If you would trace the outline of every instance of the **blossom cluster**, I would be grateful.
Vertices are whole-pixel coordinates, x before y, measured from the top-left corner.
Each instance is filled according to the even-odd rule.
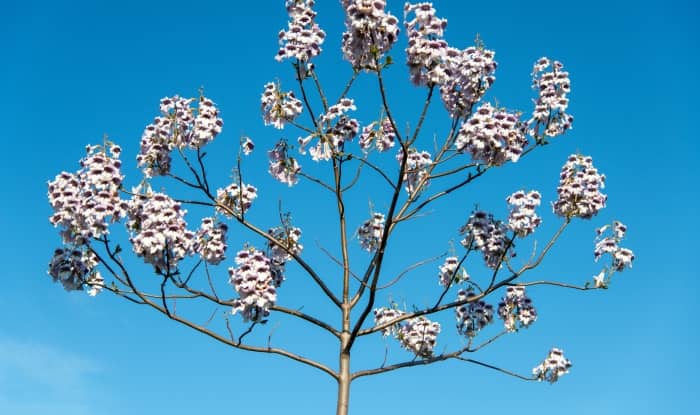
[[[166,194],[150,192],[143,193],[137,188],[134,195],[129,203],[128,213],[129,219],[127,226],[131,233],[130,239],[134,252],[146,262],[154,266],[157,272],[170,272],[176,269],[178,262],[188,255],[192,253],[195,241],[195,234],[187,229],[187,225],[184,219],[186,212],[180,205]]]
[[[268,256],[271,261],[271,269],[275,283],[278,287],[284,280],[284,268],[286,263],[292,259],[292,255],[299,255],[303,249],[303,245],[299,243],[301,236],[301,228],[285,225],[272,228],[268,230],[268,234],[283,246],[268,240]]]
[[[226,233],[228,229],[227,224],[220,222],[217,223],[213,217],[204,217],[202,221],[201,225],[195,236],[195,242],[193,248],[195,252],[199,253],[202,259],[209,264],[216,265],[225,259],[225,252],[227,248],[226,241]]]
[[[559,184],[557,188],[558,198],[553,204],[553,209],[556,214],[563,217],[578,217],[589,219],[597,214],[606,204],[607,196],[600,191],[605,185],[605,175],[599,174],[597,169],[593,166],[592,157],[577,154],[569,156],[561,171]]]
[[[406,161],[405,171],[403,179],[405,184],[405,189],[411,196],[415,195],[418,191],[426,188],[429,184],[429,180],[426,178],[428,174],[427,168],[433,163],[432,157],[430,153],[426,151],[419,151],[414,148],[409,148]],[[401,163],[403,156],[403,149],[399,149],[396,158],[399,163]]]
[[[314,137],[318,137],[319,139],[316,145],[310,148],[309,151],[314,161],[328,160],[337,152],[342,151],[344,143],[352,139],[358,134],[359,128],[359,122],[355,119],[348,117],[345,113],[356,108],[352,99],[346,98],[342,98],[338,103],[330,107],[325,114],[321,114],[318,121],[320,126],[325,130],[322,134],[315,133],[303,138],[298,139],[300,146],[299,150],[301,154],[306,154],[306,148]]]
[[[443,264],[439,268],[439,284],[446,288],[455,283],[459,283],[468,280],[469,276],[464,268],[458,269],[460,260],[456,257],[452,256],[446,258]]]
[[[295,158],[289,156],[288,152],[289,148],[287,142],[283,139],[276,143],[272,150],[268,151],[269,165],[269,173],[277,180],[282,183],[286,183],[290,187],[294,185],[298,182],[298,173],[301,171],[301,167]]]
[[[255,145],[251,138],[246,136],[242,136],[240,142],[240,147],[243,154],[247,156],[251,154],[255,147]]]
[[[523,189],[512,194],[506,199],[510,209],[508,220],[508,227],[520,237],[524,237],[532,233],[541,223],[541,218],[535,213],[535,209],[541,204],[541,196],[539,192],[533,190],[527,193]]]
[[[455,312],[457,323],[457,329],[460,334],[473,338],[478,334],[478,332],[493,321],[493,306],[481,300],[466,303],[455,308]],[[459,290],[457,298],[457,301],[464,301],[473,296],[473,291],[471,290]]]
[[[385,223],[385,217],[383,214],[374,212],[372,217],[364,222],[357,231],[358,236],[362,249],[363,249],[369,252],[375,251],[379,246],[384,231]]]
[[[245,321],[259,322],[269,315],[269,308],[274,305],[277,299],[277,289],[279,285],[273,277],[270,259],[262,252],[251,248],[242,250],[237,253],[235,261],[238,266],[228,268],[229,280],[240,297],[234,300],[232,311],[233,315],[240,312]]]
[[[568,373],[568,370],[572,365],[570,361],[563,356],[563,351],[557,348],[552,348],[547,357],[542,363],[533,369],[532,374],[540,381],[544,380],[554,384],[561,376]]]
[[[126,202],[120,199],[119,194],[123,179],[120,169],[121,165],[119,158],[121,151],[120,147],[116,145],[109,145],[110,153],[107,155],[106,149],[100,146],[86,146],[87,155],[80,161],[81,169],[75,173],[62,172],[52,181],[48,183],[48,196],[49,202],[54,212],[49,221],[55,226],[61,228],[61,236],[65,244],[81,245],[93,238],[97,238],[108,233],[108,221],[117,222],[126,215]]]
[[[443,63],[448,47],[447,42],[442,38],[448,21],[436,16],[436,12],[431,3],[422,2],[415,4],[406,3],[404,7],[404,23],[407,30],[408,44],[406,49],[407,59],[411,81],[416,85],[429,85],[440,84],[446,80]],[[414,14],[412,20],[407,20],[410,14]]]
[[[551,61],[544,56],[536,62],[533,69],[533,87],[540,94],[535,102],[535,108],[532,118],[529,122],[532,136],[536,136],[539,131],[539,126],[545,126],[544,135],[551,137],[560,135],[572,127],[573,117],[565,112],[569,103],[567,95],[570,91],[569,73],[563,70],[563,65],[557,61]],[[551,71],[546,71],[551,67]]]
[[[303,62],[307,62],[321,52],[321,46],[325,39],[326,34],[318,25],[315,21],[316,13],[312,9],[315,4],[314,0],[286,0],[286,8],[290,18],[287,30],[280,30],[279,37],[280,48],[275,58],[279,62],[285,59],[295,59]]]
[[[506,294],[502,299],[498,306],[498,314],[500,318],[504,320],[504,326],[507,331],[512,332],[517,331],[518,328],[527,327],[535,321],[537,317],[537,313],[530,298],[526,295],[524,286],[511,286],[507,288]],[[518,321],[520,324],[518,327]]]
[[[612,258],[612,262],[610,268],[611,272],[621,272],[627,267],[632,268],[632,263],[635,258],[633,251],[627,248],[620,247],[619,244],[626,234],[627,228],[624,224],[618,221],[614,221],[611,225],[606,225],[596,230],[597,235],[594,255],[596,263],[604,254],[610,254]],[[594,277],[594,284],[596,288],[606,288],[609,280],[605,280],[606,273],[604,269],[597,277]],[[608,230],[611,230],[611,235],[607,236]]]
[[[506,225],[501,222],[494,219],[493,215],[482,211],[475,211],[470,217],[465,225],[460,228],[460,233],[466,236],[461,240],[461,244],[466,248],[470,248],[474,247],[481,251],[487,266],[492,269],[496,269],[500,264],[506,254],[507,242]]]
[[[497,65],[494,60],[495,52],[480,47],[469,47],[463,50],[448,47],[445,58],[444,69],[446,79],[440,85],[441,98],[445,107],[452,118],[466,117],[471,111],[473,105],[481,99],[487,90],[495,81],[494,75]]]
[[[278,84],[270,82],[265,85],[265,89],[261,97],[261,111],[263,115],[263,120],[265,125],[272,125],[278,129],[283,129],[285,124],[294,120],[300,115],[303,109],[302,102],[296,98],[292,91],[286,92],[281,91]]]
[[[389,118],[386,118],[379,122],[374,122],[364,127],[360,136],[359,141],[360,148],[364,151],[367,151],[373,144],[378,151],[383,152],[395,146],[396,133]]]
[[[346,13],[345,25],[347,30],[342,35],[342,51],[345,58],[351,63],[354,68],[376,69],[376,63],[385,53],[389,51],[398,38],[399,31],[397,18],[386,11],[386,0],[341,0]]]
[[[395,308],[381,307],[373,311],[374,315],[375,327],[392,321],[402,316],[405,313]],[[390,336],[388,335],[397,336],[401,323],[397,323],[386,327],[382,329],[382,335],[385,337]]]
[[[441,328],[439,323],[433,322],[422,316],[420,316],[392,324],[382,329],[383,336],[386,337],[390,335],[398,339],[402,347],[413,353],[417,356],[423,358],[432,356],[435,345]],[[395,308],[380,307],[374,310],[374,314],[375,326],[386,324],[404,315],[405,313]]]
[[[217,190],[217,196],[216,200],[217,204],[216,210],[229,217],[235,216],[239,217],[245,213],[250,207],[252,205],[252,201],[257,198],[257,188],[251,185],[233,183],[225,188]]]
[[[406,320],[400,327],[398,331],[397,336],[403,347],[417,356],[425,358],[432,356],[437,340],[437,336],[441,330],[440,323],[433,322],[422,316]]]
[[[93,252],[87,249],[76,249],[70,250],[60,249],[56,249],[48,267],[48,273],[52,278],[54,282],[60,282],[66,291],[82,290],[84,285],[89,286],[88,294],[92,296],[96,295],[104,286],[104,281],[102,275],[95,268],[98,262],[97,258]]]
[[[488,102],[480,106],[477,110],[462,126],[455,141],[457,151],[470,153],[473,160],[482,163],[492,165],[501,165],[508,161],[517,162],[527,144],[527,140],[525,136],[525,125],[519,120],[517,115],[492,107]]]
[[[174,148],[187,148],[198,149],[213,140],[222,130],[223,122],[213,101],[203,96],[199,98],[196,111],[192,106],[194,98],[186,99],[178,96],[161,98],[160,107],[161,115],[155,118],[153,122],[146,127],[142,135],[139,154],[137,156],[137,163],[147,177],[169,174],[172,163],[170,153]]]

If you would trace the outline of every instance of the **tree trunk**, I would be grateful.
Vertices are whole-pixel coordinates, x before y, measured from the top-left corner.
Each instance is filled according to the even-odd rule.
[[[338,391],[336,415],[348,415],[350,382],[350,351],[345,349],[349,339],[349,333],[341,333],[341,341],[338,384]]]

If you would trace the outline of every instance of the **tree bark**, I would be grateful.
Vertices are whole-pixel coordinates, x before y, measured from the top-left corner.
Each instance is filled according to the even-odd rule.
[[[338,387],[337,408],[336,415],[348,415],[350,380],[350,353],[341,349],[339,374],[338,381]]]

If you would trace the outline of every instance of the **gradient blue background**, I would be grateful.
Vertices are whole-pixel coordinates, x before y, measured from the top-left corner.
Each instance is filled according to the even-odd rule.
[[[317,252],[316,243],[333,248],[332,200],[305,184],[291,190],[269,179],[264,152],[282,135],[294,141],[298,133],[264,128],[258,110],[263,84],[278,77],[288,89],[292,87],[290,65],[274,62],[278,30],[287,26],[282,1],[236,2],[134,1],[108,2],[8,1],[0,17],[0,138],[5,145],[1,154],[3,289],[0,298],[0,414],[40,414],[255,413],[329,414],[335,409],[335,383],[322,373],[278,357],[233,351],[151,312],[108,295],[89,298],[83,293],[66,293],[46,275],[46,265],[59,239],[47,220],[46,182],[62,170],[75,171],[85,144],[101,142],[104,133],[123,146],[128,185],[139,181],[133,162],[143,128],[157,114],[158,100],[167,95],[195,96],[200,85],[219,106],[226,126],[211,151],[216,185],[226,185],[239,134],[249,134],[259,147],[245,166],[248,180],[262,189],[252,217],[268,225],[281,197],[304,229],[305,254],[330,275],[338,270]],[[352,414],[397,413],[510,412],[550,414],[696,413],[698,405],[698,299],[696,254],[699,149],[697,131],[698,6],[692,1],[607,1],[530,3],[517,1],[467,2],[435,1],[440,16],[449,18],[446,37],[450,44],[464,49],[478,32],[498,61],[497,81],[486,98],[528,112],[533,95],[529,87],[531,64],[542,55],[561,60],[572,75],[571,112],[576,118],[573,131],[531,157],[497,171],[447,202],[436,205],[431,215],[400,235],[404,241],[393,246],[389,266],[398,269],[416,260],[445,252],[475,203],[502,216],[506,213],[503,198],[518,188],[538,188],[548,203],[555,195],[558,172],[567,155],[577,151],[594,156],[595,165],[608,176],[609,207],[591,222],[576,222],[539,271],[532,274],[581,284],[600,269],[592,260],[593,229],[615,218],[629,225],[628,245],[638,256],[633,269],[617,276],[610,290],[581,293],[540,287],[529,292],[541,316],[531,329],[502,339],[474,357],[527,375],[553,345],[563,348],[574,364],[570,374],[553,386],[518,380],[486,369],[456,361],[361,379],[352,385]],[[338,51],[343,18],[338,2],[322,0],[317,21],[329,35],[317,69],[334,97],[350,71]],[[334,364],[335,342],[323,333],[282,320],[273,341]],[[409,86],[400,44],[393,54],[398,63],[389,69],[390,100],[402,123],[413,123],[425,91]],[[423,305],[438,292],[435,263],[407,277],[411,282],[379,295],[379,300]],[[296,268],[280,291],[280,303],[318,313],[336,324],[338,320]],[[362,102],[377,102],[369,76],[353,90],[361,122],[370,122],[379,108]],[[381,363],[385,343],[376,335],[358,348],[356,369]],[[378,190],[358,194],[350,218],[352,229],[366,216],[369,198],[381,210],[387,203]],[[453,333],[453,314],[446,313],[438,349],[459,344]],[[556,228],[558,222],[544,206],[540,242]],[[435,103],[428,127],[444,131],[445,111]],[[230,250],[238,249],[248,236],[234,226]],[[409,354],[390,346],[390,361],[405,360]],[[402,2],[390,2],[394,14],[401,17]],[[310,159],[300,158],[303,167],[314,168]],[[264,341],[271,326],[258,335]]]

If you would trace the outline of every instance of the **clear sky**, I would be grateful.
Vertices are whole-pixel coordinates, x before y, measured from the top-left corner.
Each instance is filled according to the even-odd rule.
[[[7,144],[1,155],[4,290],[0,296],[0,413],[18,415],[201,413],[327,414],[335,410],[335,383],[323,373],[278,357],[231,350],[147,310],[105,293],[93,299],[82,293],[66,293],[46,275],[46,266],[60,239],[49,223],[45,184],[61,171],[76,171],[86,143],[101,143],[104,133],[123,147],[128,186],[139,182],[134,160],[143,128],[157,115],[159,98],[172,95],[195,96],[201,85],[221,109],[225,129],[210,150],[216,185],[226,185],[240,134],[250,135],[259,147],[243,167],[247,178],[261,190],[250,217],[269,225],[280,198],[302,226],[307,255],[326,275],[337,276],[337,270],[317,248],[318,244],[335,251],[332,200],[307,183],[290,190],[267,175],[265,151],[282,135],[294,141],[299,133],[263,127],[258,102],[265,83],[279,78],[288,89],[293,87],[290,64],[276,62],[277,32],[288,24],[283,2],[165,1],[8,1],[0,15],[0,139]],[[357,414],[394,413],[511,412],[550,414],[695,413],[698,406],[698,271],[695,267],[700,149],[697,139],[695,100],[698,93],[699,7],[690,0],[553,2],[469,2],[436,0],[439,15],[449,20],[445,39],[456,48],[469,47],[478,33],[499,62],[496,83],[484,99],[528,113],[531,109],[530,71],[534,60],[544,55],[562,61],[573,79],[570,112],[575,116],[574,129],[526,159],[500,169],[406,228],[388,263],[397,270],[412,262],[446,252],[475,203],[504,217],[506,196],[519,188],[540,189],[544,199],[541,244],[559,224],[548,207],[555,194],[559,170],[569,153],[591,154],[598,169],[607,175],[608,208],[591,221],[576,221],[538,273],[531,275],[582,284],[599,270],[592,256],[594,228],[618,218],[630,228],[625,244],[636,253],[635,267],[617,276],[609,290],[580,293],[542,287],[528,291],[539,311],[539,319],[530,329],[507,336],[473,357],[527,375],[552,346],[562,347],[575,366],[555,385],[525,382],[463,362],[451,361],[358,380],[351,391],[351,412]],[[343,19],[338,1],[320,0],[317,21],[329,35],[317,68],[323,84],[335,97],[351,71],[339,50]],[[336,343],[327,334],[282,320],[272,321],[251,339],[264,341],[273,329],[275,342],[334,365]],[[392,54],[397,63],[389,69],[389,99],[403,125],[414,125],[425,91],[409,85],[401,41]],[[408,283],[379,294],[378,301],[422,305],[439,293],[436,262],[406,276]],[[298,269],[292,269],[280,291],[280,304],[315,312],[335,324],[339,321]],[[357,99],[359,121],[369,123],[378,112],[373,80],[366,74],[349,96]],[[369,199],[380,210],[389,203],[373,181],[370,188],[356,193],[349,217],[353,229],[366,217]],[[386,348],[379,335],[359,346],[355,369],[380,365]],[[452,313],[436,318],[444,325],[438,348],[459,346]],[[448,119],[438,101],[432,105],[429,128],[443,132]],[[251,237],[232,227],[229,257]],[[389,362],[408,360],[410,355],[389,343]],[[146,282],[150,276],[137,260],[131,261]],[[402,18],[401,2],[390,2],[391,11]],[[316,168],[310,159],[301,157],[302,167]],[[432,146],[432,133],[425,134],[424,148]],[[226,265],[216,271],[221,281],[226,279]]]

